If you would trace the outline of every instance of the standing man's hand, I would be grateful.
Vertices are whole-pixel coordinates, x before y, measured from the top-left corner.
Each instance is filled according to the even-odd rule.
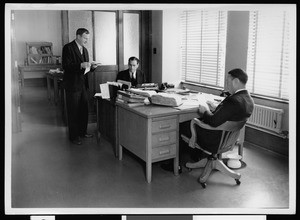
[[[90,68],[91,64],[88,62],[84,62],[82,63],[81,64],[81,68],[83,69]]]

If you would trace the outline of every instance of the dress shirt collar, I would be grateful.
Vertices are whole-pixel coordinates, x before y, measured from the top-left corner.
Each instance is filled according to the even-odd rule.
[[[247,91],[245,88],[244,89],[240,89],[235,92],[234,94],[239,92],[242,91],[246,90]]]
[[[80,52],[81,52],[82,55],[83,52],[83,46],[80,45],[80,43],[79,45],[75,39],[75,41],[78,47]]]

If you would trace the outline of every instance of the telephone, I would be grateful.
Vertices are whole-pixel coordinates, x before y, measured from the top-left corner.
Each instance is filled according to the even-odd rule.
[[[174,88],[174,84],[169,84],[166,82],[165,82],[161,84],[160,89],[160,90],[164,90],[170,88]]]

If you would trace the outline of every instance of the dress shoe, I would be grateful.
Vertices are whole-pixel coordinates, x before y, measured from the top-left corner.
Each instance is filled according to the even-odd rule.
[[[87,133],[82,136],[80,137],[85,138],[92,138],[93,136],[93,134],[89,134]]]
[[[82,143],[81,139],[78,137],[78,138],[73,139],[75,140],[71,140],[72,143],[77,145],[81,145]]]
[[[174,172],[174,168],[172,167],[174,167],[173,163],[164,163],[166,164],[161,164],[161,168],[166,171],[173,172]],[[178,169],[179,174],[182,173],[182,169],[180,165],[179,164]]]

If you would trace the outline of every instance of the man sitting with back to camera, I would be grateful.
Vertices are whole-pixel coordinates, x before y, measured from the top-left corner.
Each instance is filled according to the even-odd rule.
[[[121,80],[129,82],[131,82],[131,86],[133,87],[137,87],[137,86],[142,84],[145,83],[145,78],[144,73],[140,70],[138,69],[139,65],[140,62],[138,58],[134,57],[130,57],[128,61],[128,69],[125,70],[118,73],[116,80],[116,81]]]
[[[247,74],[241,69],[234,69],[228,72],[227,81],[227,87],[230,95],[223,100],[217,107],[208,102],[209,108],[199,105],[199,112],[203,115],[200,119],[205,123],[213,127],[216,127],[228,121],[240,121],[245,119],[251,116],[254,106],[254,102],[249,93],[246,89],[246,85],[248,78]],[[218,144],[220,140],[222,131],[214,131],[203,129],[196,125],[196,132],[198,137],[197,141],[199,146],[213,153],[216,153],[218,149]],[[207,156],[205,153],[198,149],[193,149],[189,148],[185,142],[180,139],[180,154],[187,150],[194,156],[193,160],[197,161]],[[190,125],[190,121],[180,124],[180,134],[183,134],[188,137],[191,137]],[[162,169],[169,171],[173,171],[173,166],[172,162],[167,164],[162,164]],[[181,171],[181,167],[179,167],[179,171]]]

